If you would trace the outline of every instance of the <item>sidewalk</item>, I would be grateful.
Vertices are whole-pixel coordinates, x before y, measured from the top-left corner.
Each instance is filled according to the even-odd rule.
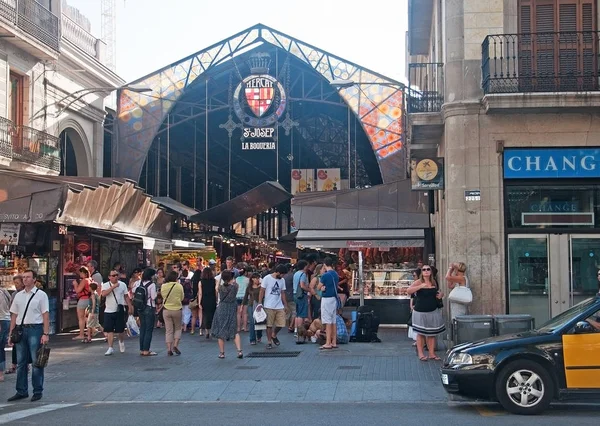
[[[184,334],[181,345],[182,357],[167,357],[164,345],[164,331],[156,329],[152,346],[159,356],[143,358],[139,356],[137,337],[126,340],[126,353],[119,354],[117,344],[115,354],[109,357],[103,356],[107,345],[100,339],[89,345],[70,340],[72,336],[54,336],[51,342],[52,351],[45,377],[44,402],[147,401],[394,401],[447,401],[439,379],[439,362],[420,362],[404,330],[381,330],[382,343],[351,343],[331,351],[320,351],[317,344],[296,345],[293,336],[284,329],[280,334],[281,346],[270,351],[265,350],[265,343],[250,347],[247,333],[242,333],[244,360],[237,359],[233,342],[226,343],[226,359],[219,360],[216,340],[207,341],[204,336]],[[278,353],[287,351],[300,351],[298,357],[272,358],[248,358],[251,352]],[[0,400],[14,394],[15,375],[8,375],[4,384],[0,386]]]

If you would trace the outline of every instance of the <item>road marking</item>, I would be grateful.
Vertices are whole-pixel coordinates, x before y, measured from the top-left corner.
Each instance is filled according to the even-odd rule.
[[[77,405],[78,404],[52,404],[31,408],[11,413],[0,415],[0,424],[4,424],[12,422],[21,419],[36,415],[42,414],[48,412],[70,407]],[[12,405],[16,407],[19,405]]]
[[[489,408],[488,406],[481,404],[470,404],[479,414],[480,415],[484,417],[490,417],[506,415],[508,413],[500,408],[496,410],[496,409]]]

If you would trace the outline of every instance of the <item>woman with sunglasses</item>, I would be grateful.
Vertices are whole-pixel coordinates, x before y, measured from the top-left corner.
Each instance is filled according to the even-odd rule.
[[[439,292],[439,287],[432,275],[432,268],[429,266],[424,266],[421,270],[421,274],[418,280],[413,283],[407,291],[408,295],[416,294],[416,300],[412,317],[412,326],[417,335],[417,348],[418,356],[421,361],[434,360],[439,361],[440,359],[435,353],[436,336],[445,332],[445,324],[439,304],[443,297],[443,293]],[[426,340],[429,356],[424,355],[424,346]]]

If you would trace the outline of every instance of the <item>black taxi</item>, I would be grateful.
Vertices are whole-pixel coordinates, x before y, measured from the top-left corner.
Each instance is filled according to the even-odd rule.
[[[455,346],[446,353],[441,371],[441,380],[447,392],[480,399],[496,400],[508,411],[518,414],[537,414],[547,409],[553,400],[568,399],[600,399],[600,296],[586,300],[565,311],[534,331],[512,335],[501,336]]]

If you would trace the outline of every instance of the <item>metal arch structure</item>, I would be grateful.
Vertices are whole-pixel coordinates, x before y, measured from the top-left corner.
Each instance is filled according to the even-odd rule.
[[[149,88],[148,92],[138,93],[123,89],[118,92],[117,120],[116,127],[117,146],[113,156],[113,176],[138,180],[151,145],[164,120],[188,87],[199,78],[209,79],[208,71],[238,56],[263,44],[269,44],[285,51],[307,64],[330,83],[336,80],[350,80],[356,83],[352,86],[335,88],[339,95],[353,112],[368,138],[378,163],[383,182],[389,182],[406,178],[406,157],[404,127],[405,109],[405,86],[400,82],[388,78],[261,24],[258,24],[129,84]]]

